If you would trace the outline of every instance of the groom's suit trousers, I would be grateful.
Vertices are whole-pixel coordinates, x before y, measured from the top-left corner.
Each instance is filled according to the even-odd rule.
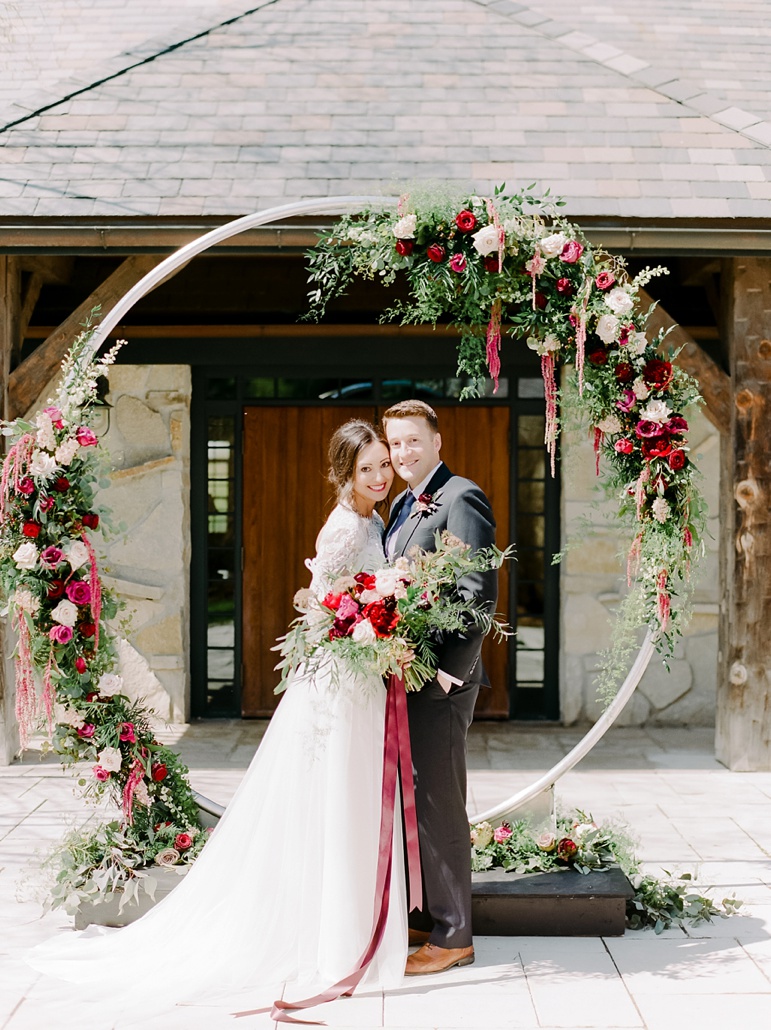
[[[412,928],[430,931],[430,942],[444,948],[469,947],[472,943],[471,908],[471,859],[469,826],[466,809],[466,739],[479,689],[479,683],[466,683],[454,687],[447,694],[435,680],[418,692],[407,694],[408,711],[421,849],[424,908],[410,914],[409,923]]]

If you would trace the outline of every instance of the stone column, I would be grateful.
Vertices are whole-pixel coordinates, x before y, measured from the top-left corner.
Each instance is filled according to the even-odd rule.
[[[724,445],[721,508],[723,554],[720,650],[716,731],[716,751],[718,758],[733,770],[771,770],[771,543],[771,523],[768,516],[771,491],[771,258],[734,258],[725,264],[725,332],[729,345],[733,397],[730,440]]]

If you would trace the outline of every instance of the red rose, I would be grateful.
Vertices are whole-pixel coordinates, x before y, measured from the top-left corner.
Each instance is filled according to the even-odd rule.
[[[40,510],[47,513],[52,510],[55,506],[55,500],[51,495],[39,498],[39,504]]]
[[[395,244],[395,249],[400,256],[408,256],[412,254],[414,246],[414,241],[407,239],[398,239]]]
[[[22,531],[25,536],[35,540],[38,537],[41,529],[41,525],[34,521],[28,521],[24,523]]]
[[[670,468],[676,471],[682,469],[685,465],[687,461],[687,457],[685,453],[682,449],[675,449],[668,456],[668,463]]]
[[[343,597],[342,593],[335,594],[330,592],[322,599],[321,604],[333,611],[336,611],[340,605]]]
[[[370,590],[375,589],[375,576],[364,572],[361,572],[354,575],[354,579],[363,590]]]
[[[430,260],[435,263],[440,263],[444,260],[446,253],[445,248],[441,245],[437,243],[432,243],[427,247],[426,254],[429,259]]]
[[[78,736],[85,739],[89,739],[94,736],[96,726],[93,724],[86,723],[78,729],[77,732]]]
[[[661,390],[668,386],[672,379],[672,366],[670,362],[657,359],[652,359],[646,363],[643,372],[643,377],[644,381],[649,387]]]
[[[534,296],[536,309],[537,308],[542,310],[546,308],[548,301],[546,295],[539,291],[537,291]]]
[[[639,422],[635,429],[636,435],[642,439],[651,439],[666,436],[666,431],[663,426],[659,423],[644,419]]]
[[[666,425],[667,430],[671,433],[679,435],[686,433],[689,427],[686,419],[679,415],[674,415],[669,420]]]
[[[483,259],[484,266],[487,272],[494,273],[499,271],[499,265],[498,256],[495,254],[485,255]]]
[[[578,849],[575,843],[570,838],[563,838],[558,842],[557,849],[557,857],[563,861],[567,861],[577,853]]]
[[[393,599],[381,599],[365,606],[362,613],[365,618],[369,620],[377,636],[383,638],[389,636],[399,621],[399,613]]]
[[[28,477],[23,477],[19,482],[17,488],[16,488],[18,492],[24,495],[29,496],[33,494],[35,490],[34,481]]]
[[[92,691],[87,694],[85,699],[87,703],[95,702],[99,700],[99,695],[97,691]]]
[[[576,263],[580,258],[583,252],[584,248],[582,244],[575,240],[570,240],[564,245],[560,254],[561,260],[567,263]]]
[[[467,209],[463,209],[456,217],[455,221],[456,225],[461,232],[466,233],[472,232],[476,226],[477,220],[474,213]]]
[[[597,348],[588,354],[588,358],[591,363],[599,366],[607,364],[608,356],[607,351],[603,348]]]
[[[642,445],[642,449],[643,457],[649,461],[658,458],[667,457],[673,449],[670,440],[665,436],[656,438],[643,440]]]
[[[87,665],[85,660],[82,656],[78,656],[75,661],[75,666],[76,670],[80,675],[86,672]]]
[[[617,453],[626,454],[630,454],[634,449],[634,445],[633,441],[627,438],[621,438],[614,443],[614,448]]]
[[[89,638],[95,636],[96,628],[95,624],[88,622],[83,622],[78,624],[78,630],[83,637]]]
[[[151,771],[151,775],[154,782],[162,782],[168,774],[167,766],[163,763],[156,763],[152,765]]]
[[[618,382],[624,384],[628,383],[634,380],[635,376],[635,371],[630,362],[619,362],[615,368],[615,375]]]
[[[600,272],[595,279],[595,284],[597,288],[604,291],[610,288],[616,281],[614,276],[609,272]]]
[[[82,515],[82,521],[85,526],[91,529],[96,530],[98,527],[100,518],[98,514],[91,512]]]
[[[564,296],[569,297],[574,294],[574,287],[570,279],[564,277],[557,279],[555,286],[558,293]]]
[[[68,479],[63,476],[59,476],[55,481],[52,488],[56,491],[62,493],[67,491],[70,487],[70,483]]]
[[[51,599],[55,599],[63,596],[65,592],[65,582],[61,579],[55,579],[48,585],[47,592],[47,596]]]
[[[189,849],[193,842],[192,837],[187,833],[180,833],[175,838],[174,846],[181,851]]]

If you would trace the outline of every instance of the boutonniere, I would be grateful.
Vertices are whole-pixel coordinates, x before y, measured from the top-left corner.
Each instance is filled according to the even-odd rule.
[[[426,518],[436,514],[441,505],[439,499],[441,496],[441,490],[435,494],[425,493],[421,493],[417,499],[410,517],[413,518]]]

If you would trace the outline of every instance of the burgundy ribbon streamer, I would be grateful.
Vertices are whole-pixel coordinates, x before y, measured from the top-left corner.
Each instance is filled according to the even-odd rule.
[[[405,689],[401,677],[393,675],[388,677],[385,717],[381,814],[374,908],[373,928],[370,940],[352,972],[336,983],[313,997],[291,1002],[275,1000],[270,1017],[278,1022],[306,1025],[318,1025],[318,1021],[300,1020],[288,1015],[290,1011],[314,1007],[353,993],[368,969],[383,939],[389,906],[391,887],[394,823],[398,779],[400,774],[409,879],[409,909],[422,908],[422,884],[411,753]]]

